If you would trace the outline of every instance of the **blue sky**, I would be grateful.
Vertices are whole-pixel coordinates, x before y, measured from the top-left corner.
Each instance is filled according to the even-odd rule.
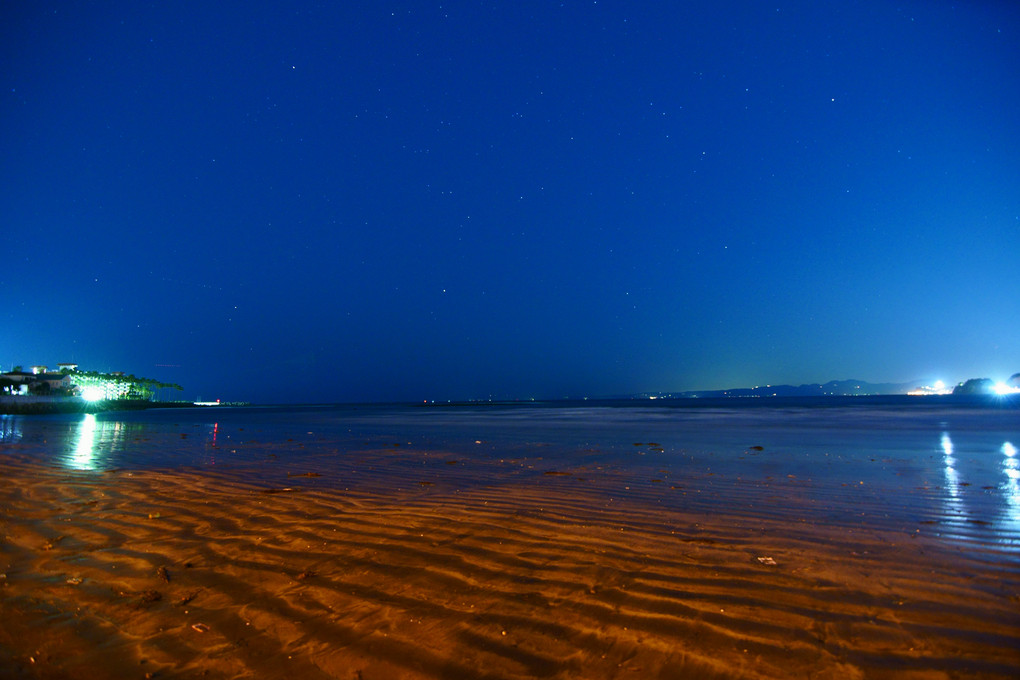
[[[809,382],[851,377],[875,381],[1003,377],[1020,370],[1020,124],[1020,8],[1009,2],[708,3],[536,2],[225,3],[29,3],[0,10],[0,224],[5,265],[0,271],[0,363],[10,365],[75,361],[87,368],[130,372],[184,385],[187,396],[277,402],[557,397]]]

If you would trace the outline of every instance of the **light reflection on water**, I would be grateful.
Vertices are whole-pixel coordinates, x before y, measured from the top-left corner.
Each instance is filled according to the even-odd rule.
[[[124,422],[99,420],[94,414],[85,414],[72,435],[70,453],[65,456],[63,461],[66,466],[74,470],[92,471],[111,467],[111,455],[124,450],[127,427]]]
[[[1002,466],[1005,479],[1000,488],[1005,499],[1004,512],[1006,516],[1004,521],[1016,532],[1020,532],[1020,463],[1017,459],[1017,449],[1011,442],[1005,441],[1001,448],[1004,459]]]
[[[944,472],[946,483],[946,488],[950,495],[949,503],[953,510],[959,511],[959,505],[958,501],[959,493],[959,476],[956,469],[956,461],[953,456],[954,450],[953,444],[949,434],[944,431],[941,436],[941,445],[944,455]]]
[[[573,471],[596,482],[602,469],[626,476],[626,488],[662,504],[687,509],[742,504],[756,513],[765,500],[793,513],[795,503],[805,502],[834,522],[851,523],[866,515],[871,526],[929,532],[947,541],[961,541],[1013,551],[1020,549],[1020,454],[1014,444],[1020,437],[1016,412],[952,411],[935,413],[873,409],[844,410],[658,411],[607,408],[575,409],[446,409],[434,411],[379,407],[365,411],[346,409],[269,409],[119,413],[38,418],[0,418],[0,441],[12,455],[29,456],[73,471],[216,467],[219,472],[263,480],[295,470],[321,472],[320,484],[400,475],[412,467],[442,482],[457,472],[457,486],[497,486],[531,472],[547,483],[543,470]],[[437,464],[439,452],[463,465]],[[634,442],[658,442],[656,450]]]
[[[1015,546],[1020,544],[1020,464],[1015,446],[1009,441],[1004,441],[997,451],[992,448],[967,449],[970,455],[975,455],[975,460],[971,460],[967,481],[961,481],[959,454],[948,432],[942,432],[940,439],[944,482],[942,498],[942,519],[953,528],[953,533],[959,537],[971,536],[981,531],[982,526],[992,527],[996,542],[1004,545]],[[984,460],[989,477],[999,469],[1005,478],[996,483],[986,476],[986,484],[979,487],[969,481],[969,476],[980,472],[972,466],[978,460]],[[990,458],[997,453],[1002,455],[1001,467],[994,464]],[[1000,498],[998,502],[994,500],[996,496]]]
[[[166,424],[125,421],[118,416],[114,419],[86,413],[65,432],[66,450],[58,460],[63,467],[83,471],[99,471],[123,466],[136,467],[156,467],[215,463],[213,452],[216,448],[217,425],[197,426],[186,432],[180,432],[177,423],[172,426],[176,433],[167,432]]]
[[[68,466],[74,469],[85,470],[91,470],[96,469],[94,462],[95,455],[94,448],[96,421],[95,414],[86,414],[80,424],[77,435],[77,441],[71,456],[68,462]]]
[[[22,434],[20,424],[20,419],[18,416],[0,415],[0,443],[15,443],[22,438]]]
[[[954,456],[954,445],[948,432],[942,432],[940,439],[940,444],[943,454],[943,465],[944,487],[946,494],[943,498],[942,518],[947,524],[954,527],[954,531],[966,533],[969,528],[967,524],[967,511],[960,493],[961,489],[959,474],[957,470],[957,462]]]

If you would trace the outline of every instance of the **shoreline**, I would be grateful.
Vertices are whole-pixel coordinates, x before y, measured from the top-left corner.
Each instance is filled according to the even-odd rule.
[[[740,396],[700,398],[696,397],[661,398],[654,399],[634,398],[619,399],[615,398],[544,400],[441,401],[261,404],[246,402],[199,403],[186,401],[163,402],[140,400],[120,400],[87,402],[79,398],[59,397],[23,397],[0,395],[0,415],[38,415],[111,412],[171,408],[251,407],[256,408],[364,408],[403,407],[419,410],[462,408],[529,408],[598,407],[697,410],[705,409],[810,408],[897,407],[916,409],[958,408],[984,410],[1020,410],[1020,394],[1000,395],[929,395],[923,396],[891,394],[887,395],[855,395],[744,397]]]
[[[90,414],[124,411],[133,411],[164,408],[206,408],[191,402],[160,402],[144,400],[132,400],[86,401],[79,398],[51,397],[1,397],[0,402],[0,415],[19,415]]]

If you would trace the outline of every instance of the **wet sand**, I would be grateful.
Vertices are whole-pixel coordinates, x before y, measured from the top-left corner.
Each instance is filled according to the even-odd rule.
[[[279,469],[256,478],[210,468],[196,470],[79,472],[53,468],[14,454],[5,460],[0,496],[0,672],[3,678],[383,678],[1003,678],[1020,676],[1020,568],[1015,561],[954,547],[920,531],[894,531],[818,521],[796,494],[774,491],[762,513],[739,512],[705,498],[688,510],[656,503],[656,494],[685,492],[657,479],[631,494],[612,494],[614,480],[558,469],[466,488],[396,465],[368,484],[338,484],[325,472]],[[439,462],[454,480],[464,467],[453,459]]]

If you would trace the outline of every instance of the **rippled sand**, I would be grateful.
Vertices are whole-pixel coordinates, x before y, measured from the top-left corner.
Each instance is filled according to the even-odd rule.
[[[702,498],[694,510],[656,503],[657,495],[686,493],[665,479],[621,495],[596,471],[557,471],[464,488],[442,480],[469,473],[455,458],[445,461],[447,473],[423,478],[407,465],[375,470],[372,484],[339,483],[326,472],[273,470],[256,479],[214,469],[162,472],[133,471],[75,472],[37,465],[26,456],[5,459],[0,514],[0,676],[56,678],[190,677],[313,678],[704,678],[708,677],[921,678],[1016,677],[1020,674],[1020,570],[1014,562],[949,547],[920,532],[877,530],[815,521],[809,506],[773,488],[760,513],[732,512],[726,501]]]

